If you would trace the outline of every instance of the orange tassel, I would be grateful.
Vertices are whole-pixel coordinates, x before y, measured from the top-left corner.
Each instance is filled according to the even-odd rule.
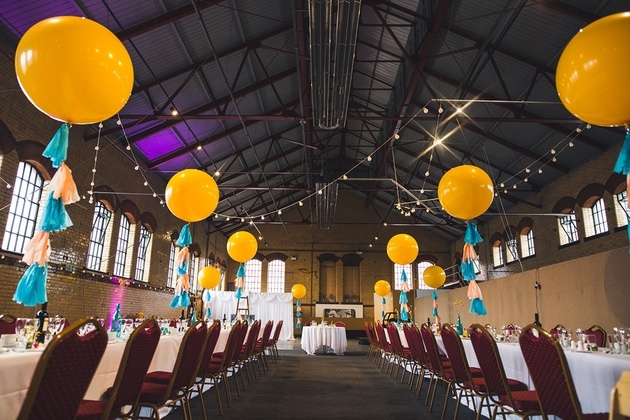
[[[51,180],[49,186],[49,190],[53,191],[53,197],[58,200],[61,196],[61,200],[65,206],[66,205],[79,201],[80,197],[78,193],[77,188],[72,176],[72,172],[66,164],[62,163]]]

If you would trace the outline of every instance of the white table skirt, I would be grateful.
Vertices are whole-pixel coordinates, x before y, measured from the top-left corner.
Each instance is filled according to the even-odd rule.
[[[302,330],[301,347],[307,354],[311,355],[315,354],[315,351],[323,346],[329,347],[338,355],[343,355],[347,348],[347,340],[345,327],[327,326],[303,326]]]
[[[27,393],[33,374],[42,352],[35,351],[16,352],[12,350],[0,354],[0,383],[0,419],[16,419]],[[113,384],[125,347],[125,342],[119,341],[108,345],[86,394],[85,399],[99,399],[103,392]],[[149,371],[164,370],[172,370],[184,334],[161,336],[150,366]],[[215,351],[223,351],[230,330],[222,330]]]

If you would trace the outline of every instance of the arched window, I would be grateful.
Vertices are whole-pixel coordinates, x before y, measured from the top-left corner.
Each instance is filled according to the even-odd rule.
[[[585,230],[585,236],[588,237],[608,232],[608,224],[604,201],[604,198],[598,198],[590,208],[586,207],[582,209],[583,213]]]
[[[120,219],[119,231],[117,245],[116,256],[114,266],[114,275],[121,277],[129,277],[130,271],[128,261],[128,257],[129,239],[132,234],[132,227],[130,222],[126,215],[123,214]]]
[[[188,270],[189,268],[189,284],[191,293],[195,294],[201,288],[198,283],[198,278],[199,264],[200,258],[196,254],[191,252],[190,256],[189,265]]]
[[[8,251],[22,253],[25,245],[33,237],[36,226],[43,186],[43,178],[33,165],[26,162],[20,162],[19,164],[12,195],[5,231],[3,238],[2,248]]]
[[[111,230],[110,221],[113,213],[100,201],[96,201],[94,209],[92,227],[90,235],[90,241],[88,246],[87,259],[87,268],[91,270],[107,272],[107,259],[108,255],[104,255],[104,251],[108,249],[111,238]]]
[[[434,266],[433,262],[429,261],[421,261],[417,264],[418,280],[418,289],[433,289],[424,283],[423,277],[424,271],[429,267]]]
[[[628,203],[627,190],[624,189],[620,192],[614,195],[615,199],[615,212],[617,224],[618,228],[619,227],[627,226],[630,218],[630,212],[628,207]]]
[[[272,293],[285,293],[285,262],[276,258],[275,260],[269,261],[268,265],[267,274],[267,292]]]
[[[148,276],[149,270],[145,268],[150,267],[150,259],[152,240],[152,234],[145,226],[141,226],[138,250],[136,261],[135,280],[146,282],[148,282]]]
[[[253,259],[248,261],[244,264],[245,268],[245,274],[246,274],[244,287],[246,291],[250,292],[261,292],[262,265],[262,261],[255,259]]]
[[[560,243],[560,245],[565,245],[571,243],[577,242],[579,239],[577,227],[577,222],[575,214],[576,212],[572,211],[565,216],[558,218],[558,228]]]
[[[395,283],[394,290],[403,290],[402,273],[404,269],[407,278],[407,282],[410,289],[413,289],[414,283],[413,284],[412,265],[410,264],[404,265],[394,264],[394,285]]]
[[[512,226],[507,226],[505,233],[506,260],[507,264],[516,261],[519,259],[519,250],[517,238],[518,235],[515,228]]]
[[[493,267],[503,266],[505,262],[503,255],[503,236],[498,231],[491,236],[490,243],[492,244],[493,260]]]
[[[533,225],[533,220],[530,218],[523,218],[517,227],[517,232],[520,238],[520,245],[521,257],[524,258],[530,257],[535,255],[535,249],[533,231],[532,229]]]

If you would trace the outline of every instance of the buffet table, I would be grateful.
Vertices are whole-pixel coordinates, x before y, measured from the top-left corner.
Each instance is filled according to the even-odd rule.
[[[0,375],[3,379],[0,383],[0,419],[7,420],[16,418],[24,400],[37,364],[42,354],[42,350],[28,350],[18,351],[10,349],[2,349],[0,356]],[[97,400],[107,388],[113,385],[126,343],[120,339],[114,342],[108,343],[107,347],[86,394],[85,398]],[[161,336],[150,366],[148,371],[162,370],[167,371],[172,369],[176,360],[183,334]],[[215,351],[220,351],[224,349],[230,330],[222,330]]]
[[[321,347],[330,348],[338,355],[343,355],[347,348],[347,340],[345,327],[329,326],[323,326],[306,326],[302,327],[301,347],[307,354],[312,355]]]

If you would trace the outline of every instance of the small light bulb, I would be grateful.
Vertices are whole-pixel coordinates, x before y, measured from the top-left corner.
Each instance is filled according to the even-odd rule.
[[[551,154],[556,154],[556,150],[555,149],[551,149],[550,153],[551,151]]]
[[[101,130],[103,127],[103,125],[101,121],[98,126]]]
[[[298,202],[299,206],[303,206],[303,202],[301,201]]]
[[[319,191],[318,189],[318,194],[321,195],[323,194],[323,190],[321,188]]]
[[[578,127],[577,129],[576,127],[576,132],[579,133],[581,133],[582,129]]]
[[[226,218],[226,221],[230,221],[230,217],[228,215]]]
[[[517,186],[515,183],[513,186],[513,189],[516,189],[517,187]]]
[[[553,162],[557,162],[557,158],[555,157],[553,157],[552,160]]]
[[[530,168],[527,168],[525,169],[526,173],[530,173]]]
[[[129,145],[127,145],[126,148],[126,150],[129,150],[127,151],[131,150],[131,146]]]
[[[348,178],[346,174],[344,174],[342,178],[344,179],[342,180],[347,180]]]
[[[524,181],[526,184],[528,182],[528,178],[525,178]]]
[[[541,174],[543,173],[543,170],[542,169],[538,169],[538,173]]]
[[[424,114],[427,114],[429,112],[428,108],[424,107],[423,110],[422,110]]]
[[[370,154],[367,158],[367,161],[370,162],[372,161],[372,158]]]
[[[383,226],[388,226],[387,222],[384,222]]]
[[[400,137],[398,133],[397,132],[394,136],[394,137],[396,140],[400,139]]]
[[[143,184],[144,186],[148,186],[148,182],[146,180]]]
[[[439,115],[440,114],[444,112],[442,111],[444,111],[442,107],[440,106],[438,110]]]
[[[261,215],[261,220],[265,220],[265,215]]]
[[[570,141],[568,145],[570,148],[574,147],[574,143],[571,141],[571,143]]]
[[[99,146],[95,146],[94,149],[94,150],[98,151],[99,150]]]
[[[120,126],[122,124],[119,118],[116,122],[116,124]]]
[[[137,170],[135,171],[139,170],[139,165],[136,165],[134,168],[134,170]]]
[[[503,183],[501,183],[500,186],[502,188],[506,185]]]
[[[424,194],[425,192],[424,188],[423,187],[420,191],[421,194]]]
[[[278,215],[281,215],[282,214],[282,210],[278,210]]]

